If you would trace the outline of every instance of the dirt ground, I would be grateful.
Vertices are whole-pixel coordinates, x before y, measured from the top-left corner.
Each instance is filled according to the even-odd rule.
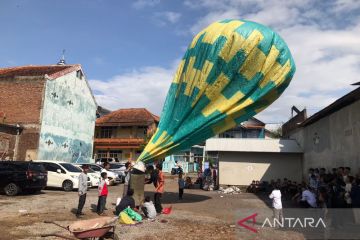
[[[236,223],[238,219],[237,212],[242,208],[267,209],[269,208],[265,202],[253,194],[245,193],[234,195],[226,195],[215,192],[210,192],[194,189],[185,189],[184,199],[181,201],[177,200],[178,192],[176,180],[167,177],[166,182],[166,192],[163,197],[163,207],[172,206],[174,211],[169,215],[162,215],[154,222],[147,221],[135,226],[126,226],[118,224],[116,228],[116,232],[120,239],[221,239],[238,239],[285,240],[289,239],[296,240],[305,239],[300,233],[279,231],[272,229],[265,229],[255,234],[247,230],[241,229]],[[41,234],[58,232],[64,234],[70,233],[52,224],[47,224],[43,221],[53,221],[66,226],[77,219],[73,213],[77,204],[78,199],[77,192],[64,192],[60,190],[45,190],[41,194],[33,195],[23,195],[14,197],[0,196],[0,240],[17,239],[58,239],[53,237],[41,238]],[[107,202],[107,216],[113,216],[116,199],[123,191],[123,184],[110,187]],[[96,207],[97,199],[97,189],[92,189],[88,192],[86,204],[84,208],[85,215],[83,219],[98,217],[92,210]],[[146,185],[145,190],[148,195],[153,196],[153,185]]]

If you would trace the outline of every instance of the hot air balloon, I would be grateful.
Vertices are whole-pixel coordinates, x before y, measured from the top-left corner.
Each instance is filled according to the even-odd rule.
[[[269,28],[254,22],[242,20],[223,20],[210,25],[195,36],[180,63],[169,90],[164,104],[158,128],[137,160],[146,162],[151,159],[160,158],[175,152],[189,148],[217,134],[225,131],[248,119],[266,108],[280,96],[289,84],[295,72],[295,64],[287,45],[279,35]]]

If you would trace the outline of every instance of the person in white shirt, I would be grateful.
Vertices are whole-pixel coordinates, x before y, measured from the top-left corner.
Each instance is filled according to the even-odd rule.
[[[272,199],[273,213],[274,218],[281,222],[283,218],[282,205],[281,196],[280,186],[277,184],[276,184],[274,189],[269,196],[270,199]]]
[[[78,208],[76,214],[76,215],[79,219],[80,217],[85,214],[82,211],[83,208],[86,201],[87,190],[87,178],[88,178],[87,174],[89,170],[89,169],[88,165],[85,165],[81,168],[83,168],[83,172],[79,175],[78,192],[79,198]]]
[[[103,165],[103,170],[102,168],[101,173],[106,172],[107,174],[108,176],[109,174],[109,172],[108,172],[110,168],[110,163],[106,162],[104,162]],[[110,179],[107,177],[105,180],[105,181],[107,185],[111,185],[115,182],[112,182],[116,180],[114,179],[113,178],[110,182]]]
[[[152,201],[151,201],[149,196],[146,196],[144,200],[144,202],[141,207],[142,210],[145,216],[150,219],[155,219],[157,214],[155,207]]]
[[[315,208],[317,207],[317,203],[315,194],[312,192],[306,187],[304,187],[302,193],[302,197],[300,201],[300,205],[303,207],[307,208],[312,207],[310,208]]]

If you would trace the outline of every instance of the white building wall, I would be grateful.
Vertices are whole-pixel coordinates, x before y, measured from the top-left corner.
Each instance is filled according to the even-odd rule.
[[[84,76],[81,79],[77,77],[76,70],[65,75],[53,80],[47,80],[46,84],[42,114],[41,129],[39,143],[38,159],[45,160],[55,160],[71,162],[88,162],[92,158],[94,130],[95,126],[96,110],[96,104]]]
[[[219,152],[219,184],[224,185],[249,185],[254,180],[265,181],[287,178],[292,181],[300,182],[302,179],[302,162],[300,153],[271,153],[249,152]]]

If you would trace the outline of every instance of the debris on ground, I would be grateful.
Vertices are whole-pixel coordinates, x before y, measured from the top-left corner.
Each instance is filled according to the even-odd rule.
[[[227,187],[219,187],[218,193],[225,194],[237,194],[241,193],[241,191],[239,187],[233,186],[229,186]]]

